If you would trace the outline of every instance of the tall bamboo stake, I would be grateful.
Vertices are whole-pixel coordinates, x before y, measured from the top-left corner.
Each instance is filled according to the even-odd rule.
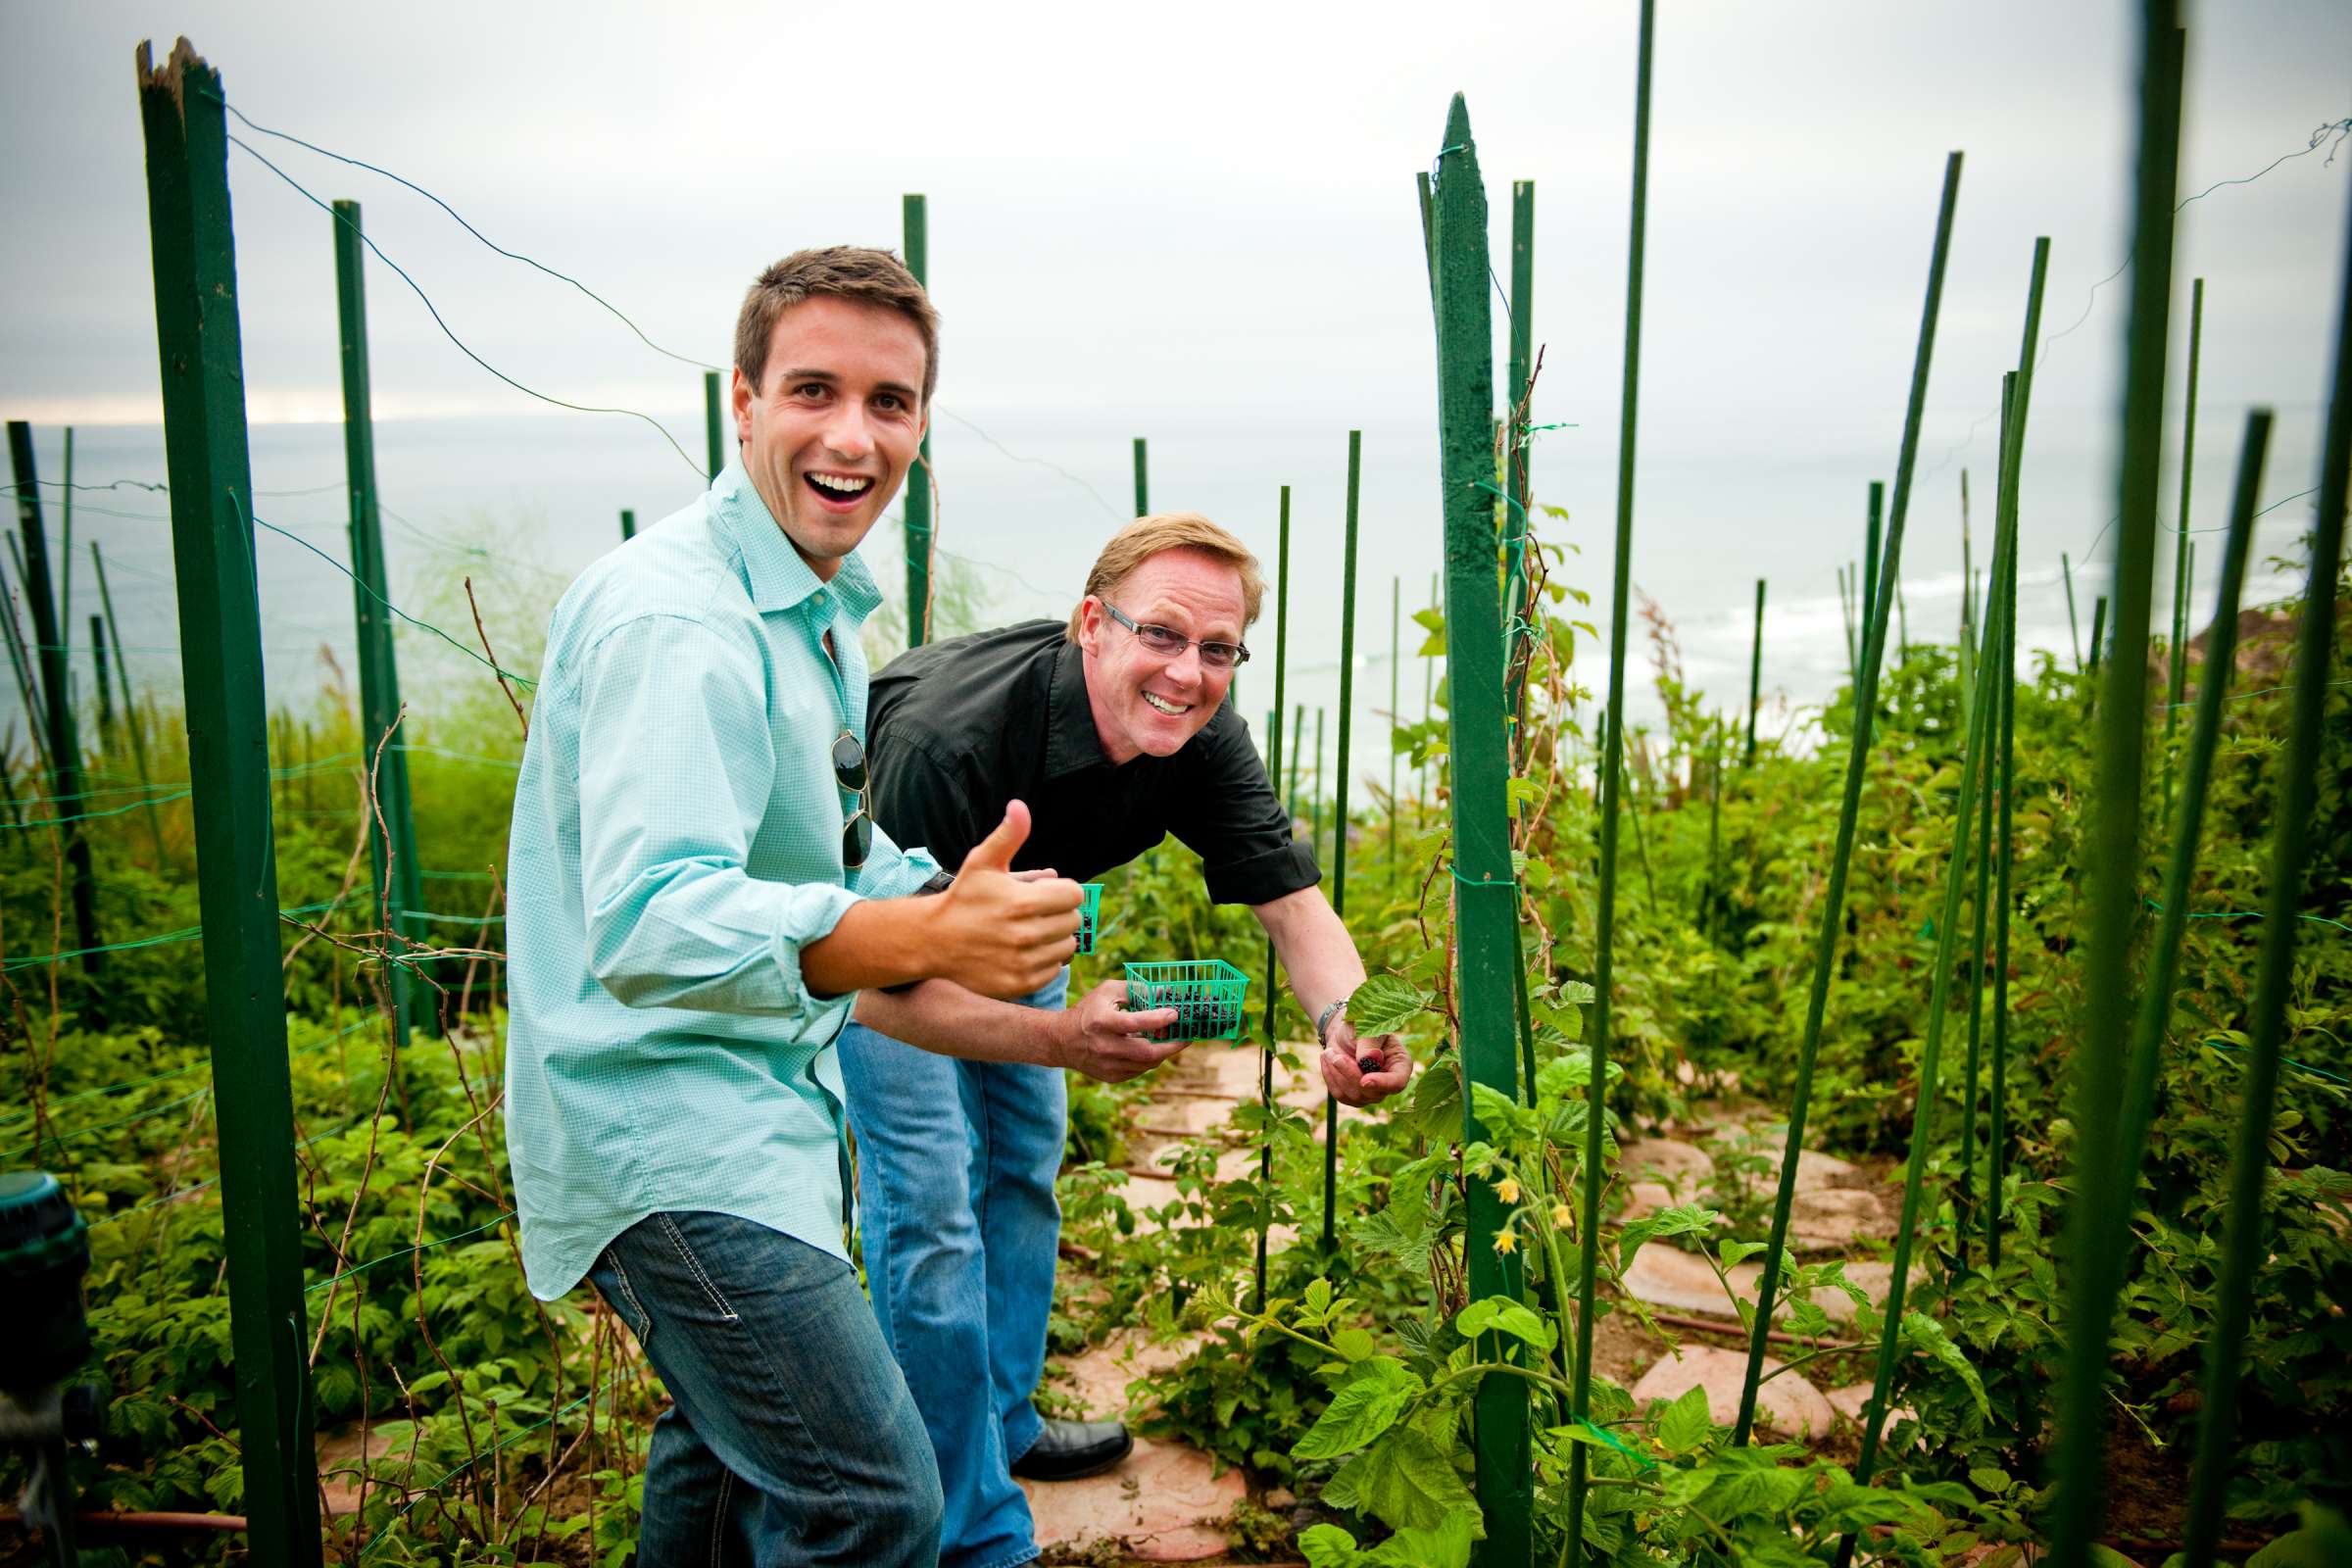
[[[1815,947],[1802,1040],[1788,1115],[1788,1133],[1758,1290],[1749,1352],[1735,1428],[1735,1444],[1745,1445],[1752,1428],[1757,1391],[1785,1251],[1814,1073],[1844,911],[1845,895],[1862,790],[1867,767],[1892,585],[1899,580],[1901,555],[1963,160],[1957,151],[1947,157],[1881,565],[1882,589],[1874,598],[1875,614],[1865,638],[1853,728],[1840,802],[1838,831]]]
[[[1747,710],[1746,740],[1743,766],[1753,767],[1756,754],[1756,729],[1760,699],[1761,653],[1767,584],[1765,578],[1759,577],[1755,584],[1755,600],[1751,648],[1750,695]]]
[[[2062,1568],[2087,1562],[2100,1519],[2110,1309],[2124,1273],[2125,1251],[2096,1246],[2097,1238],[2113,1234],[2132,1193],[2118,1158],[2132,970],[2130,942],[2141,900],[2134,880],[2139,862],[2148,645],[2168,332],[2184,46],[2172,0],[2143,0],[2137,159],[2112,600],[2114,654],[2099,706],[2092,814],[2083,847],[2091,886],[2082,1023],[2074,1059],[2075,1194],[2066,1225],[2068,1357],[2059,1398],[2051,1532],[2054,1560]]]
[[[2255,1272],[2263,1260],[2263,1204],[2278,1065],[2290,994],[2301,884],[2307,863],[2338,602],[2335,590],[2344,543],[2348,476],[2352,476],[2352,232],[2348,232],[2342,259],[2336,344],[2310,565],[2293,669],[2290,729],[2281,767],[2265,927],[2249,1029],[2252,1038],[2230,1174],[2230,1197],[2216,1312],[2208,1345],[2203,1401],[2185,1540],[2190,1568],[2211,1562],[2222,1524],[2235,1449],[2237,1388]],[[2216,682],[2218,666],[2209,657],[2206,683]]]
[[[1977,808],[1975,795],[1978,767],[1991,734],[1990,706],[1995,686],[1993,662],[1979,660],[1965,764],[1961,771],[1952,849],[1936,928],[1937,940],[1925,1044],[1920,1059],[1901,1211],[1898,1221],[1872,1393],[1863,1417],[1860,1450],[1853,1472],[1856,1481],[1867,1485],[1878,1459],[1901,1342],[1908,1274],[1922,1200],[1926,1162],[1935,1139],[1936,1112],[1939,1096],[1941,1048],[1950,1005],[1950,988],[1960,905]],[[1996,525],[1990,602],[2006,603],[2006,574],[2013,566],[2013,531]],[[1843,1537],[1836,1561],[1840,1568],[1851,1562],[1856,1537]]]
[[[1287,673],[1287,612],[1290,548],[1290,487],[1284,484],[1280,491],[1276,618],[1275,706],[1269,719],[1268,782],[1275,785],[1283,775],[1283,741],[1281,724]],[[1275,1102],[1273,1064],[1280,1046],[1277,1032],[1278,957],[1269,934],[1265,961],[1264,1015],[1260,1080],[1261,1105],[1270,1118]],[[1267,1298],[1268,1226],[1261,1213],[1255,1251],[1255,1278],[1257,1309],[1264,1312]],[[1270,1140],[1261,1151],[1259,1176],[1262,1195],[1271,1193],[1273,1150]],[[1292,815],[1286,810],[1286,844],[1293,835]]]
[[[2085,668],[2077,613],[2077,606],[2071,569],[2071,559],[2062,552],[2062,578],[2064,583],[2070,629],[2070,645],[2079,674]]]
[[[115,675],[122,693],[124,719],[144,801],[144,810],[156,855],[155,868],[162,873],[166,862],[166,853],[156,807],[144,732],[145,721],[120,639],[119,623],[111,599],[111,592],[98,540],[90,541],[94,574],[114,655]]]
[[[2014,746],[2017,573],[2013,570],[2000,603],[2001,626],[1997,759],[1998,802],[1996,820],[1993,1028],[1988,1089],[1990,1108],[1986,1145],[1985,1252],[1987,1269],[1998,1265],[2005,1195],[2003,1189],[2007,1130],[2005,1102],[2008,1044],[2009,941],[2013,859]],[[2016,531],[2021,509],[2023,456],[2050,243],[2045,235],[2035,240],[2026,320],[2020,351],[2020,365],[2003,430],[2002,478],[1996,496],[1996,523]]]
[[[2204,278],[2192,280],[2190,330],[2178,517],[2175,544],[2173,596],[2165,719],[2165,737],[2168,762],[2185,688],[2187,636],[2191,587],[2190,563],[2190,526],[2201,346]],[[2164,771],[2165,802],[2169,812],[2172,798],[2173,772],[2169,764]]]
[[[1606,1062],[1612,1021],[1617,854],[1621,789],[1626,645],[1631,610],[1630,572],[1633,538],[1642,292],[1644,267],[1655,0],[1642,0],[1640,16],[1617,483],[1608,697],[1599,770],[1602,785],[1595,946],[1595,989],[1587,1088],[1588,1111],[1582,1172],[1576,1353],[1572,1373],[1572,1414],[1589,1421],[1602,1185],[1602,1145],[1607,1114]],[[1572,1568],[1582,1559],[1584,1512],[1588,1485],[1586,1445],[1571,1444],[1564,1561]]]
[[[1335,910],[1344,920],[1347,905],[1347,869],[1356,577],[1360,483],[1361,430],[1349,431],[1342,596],[1342,643],[1332,860]],[[1337,1148],[1339,1140],[1338,1100],[1327,1098],[1322,1240],[1327,1251],[1336,1249]],[[1318,754],[1320,750],[1320,710],[1318,714]]]
[[[1443,500],[1446,548],[1451,793],[1465,1142],[1480,1137],[1472,1090],[1480,1084],[1515,1099],[1513,937],[1517,901],[1510,850],[1498,543],[1492,496],[1494,370],[1486,199],[1465,103],[1458,94],[1451,102],[1433,190]],[[1476,1491],[1487,1528],[1477,1558],[1483,1568],[1524,1568],[1531,1552],[1533,1483],[1526,1384],[1515,1377],[1488,1377],[1474,1393]],[[1524,1282],[1516,1256],[1495,1249],[1508,1215],[1492,1182],[1473,1181],[1467,1196],[1464,1256],[1470,1297],[1520,1298]]]

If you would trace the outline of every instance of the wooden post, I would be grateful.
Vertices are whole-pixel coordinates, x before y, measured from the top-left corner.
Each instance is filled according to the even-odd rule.
[[[905,493],[903,538],[906,576],[907,647],[919,647],[930,639],[931,571],[934,531],[930,460],[931,446],[927,428],[914,466],[907,473]],[[904,194],[902,202],[904,259],[908,270],[927,290],[927,199],[922,193]]]
[[[360,204],[338,200],[332,206],[357,656],[362,697],[363,776],[370,779],[381,827],[370,825],[368,840],[380,919],[396,946],[411,934],[423,904],[410,794],[406,737],[401,731],[402,706],[380,518],[372,436],[371,386],[364,281],[365,244]],[[395,1062],[413,1027],[430,1027],[434,1017],[417,1015],[427,988],[405,962],[389,965]]]
[[[69,686],[68,631],[59,621],[52,588],[30,428],[25,421],[9,421],[8,429],[23,545],[24,585],[33,623],[34,642],[26,663],[38,674],[49,746],[52,814],[59,818],[82,969],[94,988],[81,1005],[86,1026],[99,1027],[103,1010],[96,986],[104,967],[95,904],[95,883],[91,848],[77,818],[84,807],[81,757]]]
[[[1451,791],[1466,1142],[1483,1138],[1468,1090],[1478,1083],[1517,1099],[1513,958],[1518,905],[1510,850],[1505,785],[1510,765],[1505,722],[1501,605],[1492,475],[1492,423],[1494,393],[1487,202],[1465,102],[1456,94],[1451,104],[1433,188],[1442,468],[1446,554]],[[1488,1532],[1475,1559],[1485,1568],[1525,1568],[1532,1551],[1533,1482],[1526,1384],[1518,1378],[1487,1377],[1474,1395],[1476,1489]],[[1520,1298],[1525,1285],[1516,1254],[1495,1250],[1509,1214],[1490,1181],[1469,1182],[1465,1261],[1470,1298]]]
[[[145,135],[154,278],[197,850],[209,1034],[213,1058],[243,1496],[252,1560],[315,1568],[321,1556],[306,1335],[275,863],[270,813],[259,606],[252,564],[251,487],[220,77],[182,39],[159,70],[146,43],[137,52],[137,77]]]

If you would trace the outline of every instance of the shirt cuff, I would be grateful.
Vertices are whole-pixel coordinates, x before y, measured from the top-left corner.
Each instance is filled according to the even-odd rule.
[[[1257,906],[1317,885],[1321,879],[1312,845],[1302,841],[1293,841],[1261,854],[1240,860],[1203,868],[1208,897],[1213,904]]]
[[[909,896],[920,890],[941,867],[925,849],[902,850],[878,831],[872,839],[872,852],[868,860],[854,873],[858,897],[880,900]]]
[[[830,935],[847,910],[861,901],[857,893],[829,884],[805,884],[792,889],[781,909],[769,943],[788,995],[812,1019],[829,1008],[851,1002],[851,996],[820,999],[810,994],[802,971],[801,949]]]

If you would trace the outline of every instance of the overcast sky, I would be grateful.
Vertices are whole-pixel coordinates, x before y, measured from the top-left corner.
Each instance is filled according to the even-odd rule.
[[[1272,558],[1274,486],[1297,485],[1298,624],[1310,660],[1336,661],[1337,516],[1348,429],[1367,432],[1363,610],[1384,658],[1389,577],[1423,591],[1438,561],[1432,336],[1411,175],[1437,153],[1449,93],[1467,93],[1507,278],[1508,180],[1538,182],[1536,334],[1548,350],[1536,416],[1538,492],[1572,509],[1577,578],[1605,598],[1616,445],[1634,66],[1634,5],[773,6],[93,4],[0,11],[0,409],[47,426],[152,423],[159,414],[133,47],[186,32],[253,121],[391,168],[439,193],[497,242],[576,274],[678,354],[722,364],[740,291],[762,263],[807,243],[898,241],[901,192],[929,194],[932,288],[946,320],[938,427],[947,544],[995,564],[1007,612],[1054,612],[1128,497],[1128,436],[1152,436],[1154,504],[1208,509]],[[2036,392],[2025,515],[2029,639],[2064,643],[2057,553],[2082,554],[2112,511],[2115,381],[2124,283],[2090,291],[2124,257],[2134,8],[2110,3],[1668,4],[1658,26],[1635,577],[1681,622],[1694,669],[1726,703],[1743,681],[1751,580],[1774,580],[1774,683],[1814,702],[1838,662],[1835,566],[1858,553],[1864,484],[1892,471],[1944,153],[1968,154],[1905,573],[1913,618],[1948,626],[1959,560],[1957,470],[1973,469],[1983,564],[1999,370],[2015,361],[2034,236],[2054,242],[2045,331],[2055,334]],[[2279,410],[2268,499],[2312,486],[2318,394],[2352,158],[2323,149],[2190,205],[2180,218],[2174,460],[2189,277],[2208,278],[2195,520],[2218,523],[2247,404]],[[649,409],[700,457],[698,372],[650,351],[571,289],[487,252],[425,202],[376,177],[258,137],[259,148],[322,197],[359,196],[370,234],[437,299],[454,331],[516,378],[570,401]],[[612,501],[659,516],[692,494],[687,468],[642,424],[542,413],[458,356],[395,277],[375,267],[368,283],[379,420],[477,419],[501,431],[506,489],[547,486],[552,564],[570,570],[614,541],[606,514],[575,524],[562,496],[584,444],[628,471]],[[2192,9],[2181,195],[2254,173],[2352,111],[2352,5],[2312,0]],[[231,151],[250,413],[258,422],[339,417],[328,220],[248,156]],[[2302,501],[2266,517],[2265,547],[2284,549],[2305,526]],[[456,514],[450,475],[416,474],[410,490]]]

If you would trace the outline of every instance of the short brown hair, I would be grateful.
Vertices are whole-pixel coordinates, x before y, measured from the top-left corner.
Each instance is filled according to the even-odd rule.
[[[763,374],[776,319],[785,311],[815,296],[842,298],[898,311],[914,324],[923,342],[926,362],[921,396],[927,411],[938,380],[938,317],[922,285],[893,252],[870,247],[833,246],[795,252],[765,269],[748,290],[739,313],[735,338],[735,366],[757,388]]]
[[[1119,529],[1104,546],[1086,578],[1084,595],[1107,599],[1150,558],[1172,549],[1196,549],[1234,566],[1240,577],[1244,601],[1245,628],[1258,617],[1265,586],[1257,561],[1237,537],[1198,513],[1169,513],[1138,518]],[[1071,612],[1066,634],[1068,642],[1078,642],[1082,605]]]

